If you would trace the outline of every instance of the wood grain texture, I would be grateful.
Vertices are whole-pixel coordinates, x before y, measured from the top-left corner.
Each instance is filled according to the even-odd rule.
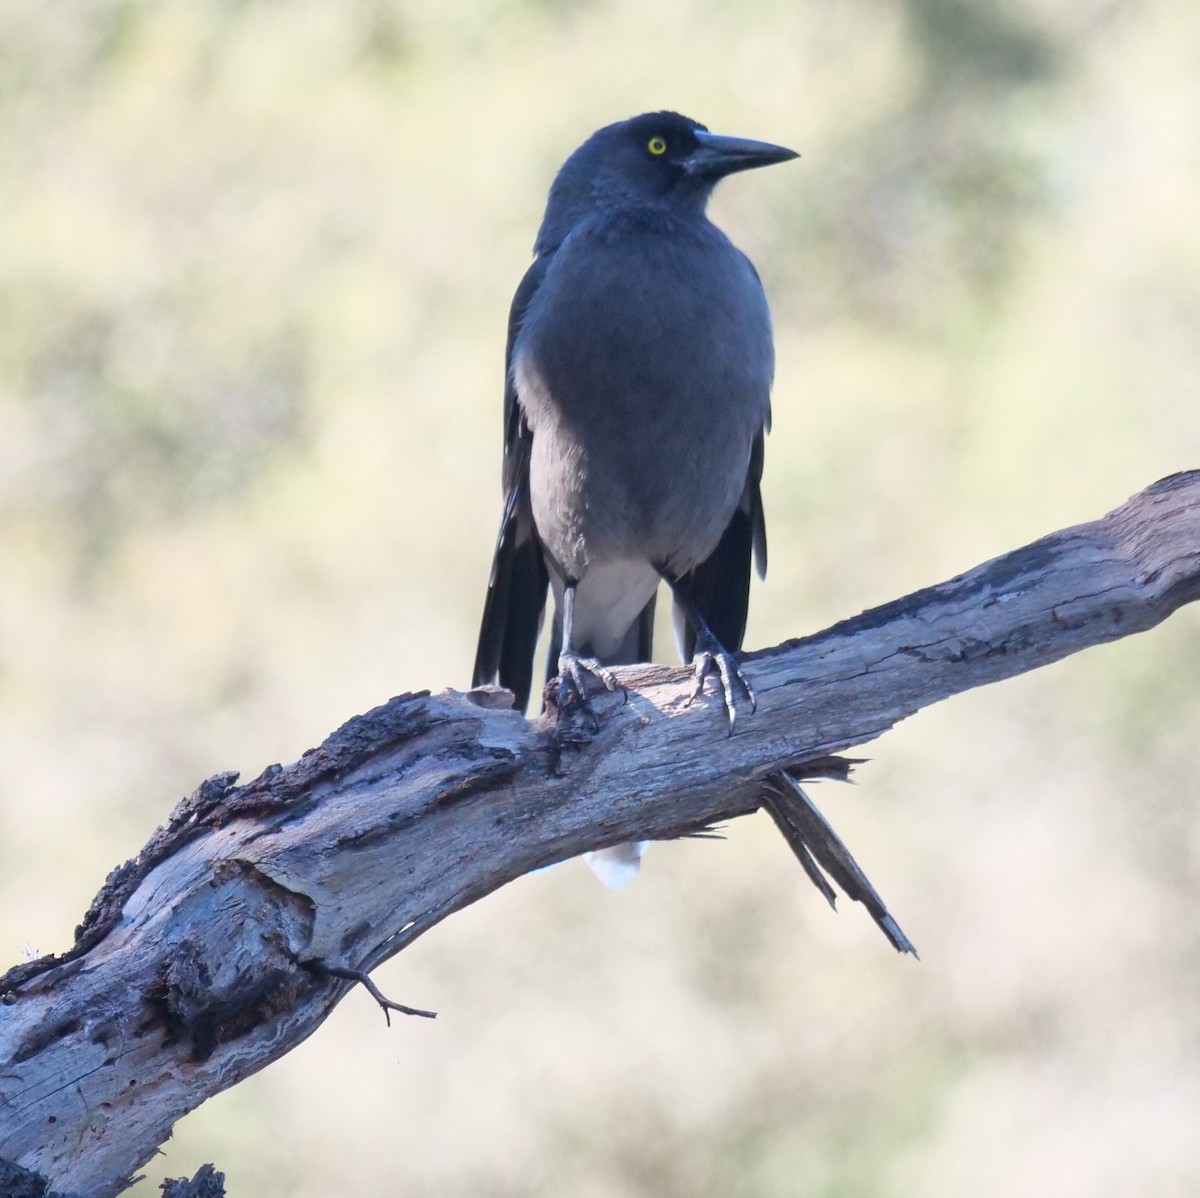
[[[351,984],[320,973],[319,963],[370,970],[450,914],[533,869],[613,843],[680,836],[758,809],[773,777],[873,739],[910,714],[950,695],[1045,665],[1079,650],[1150,628],[1200,594],[1200,470],[1163,479],[1099,521],[1063,530],[968,572],[807,637],[746,657],[760,704],[729,735],[718,695],[688,707],[689,671],[642,665],[619,671],[629,695],[597,698],[602,731],[589,745],[560,749],[549,720],[526,721],[499,690],[403,695],[348,723],[299,760],[239,787],[228,773],[209,780],[178,808],[138,857],[113,872],[66,954],[16,966],[0,982],[0,1157],[36,1171],[57,1190],[98,1198],[118,1193],[184,1113],[290,1050],[317,1029]]]

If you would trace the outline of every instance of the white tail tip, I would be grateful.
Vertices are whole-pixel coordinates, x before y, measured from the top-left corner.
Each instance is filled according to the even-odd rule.
[[[624,889],[639,873],[641,858],[649,842],[640,841],[616,846],[611,848],[583,854],[583,859],[605,886],[610,889]]]

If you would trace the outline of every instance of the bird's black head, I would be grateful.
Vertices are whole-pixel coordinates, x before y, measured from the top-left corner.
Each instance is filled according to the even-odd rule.
[[[550,192],[546,212],[535,248],[539,254],[553,251],[579,220],[597,209],[661,203],[702,211],[716,183],[727,174],[797,158],[796,152],[772,144],[710,133],[704,126],[675,112],[647,113],[600,129],[570,156],[559,171]]]

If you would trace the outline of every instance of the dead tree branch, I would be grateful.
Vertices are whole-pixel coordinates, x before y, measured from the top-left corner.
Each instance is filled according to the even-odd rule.
[[[66,954],[14,967],[0,982],[0,1157],[40,1173],[55,1189],[94,1198],[116,1194],[186,1112],[287,1052],[315,1030],[354,981],[450,914],[537,867],[621,841],[679,837],[785,799],[776,780],[781,771],[821,770],[831,754],[874,739],[901,719],[947,696],[1045,665],[1089,646],[1148,629],[1200,594],[1200,476],[1200,470],[1162,480],[1099,521],[1059,532],[946,582],[874,609],[818,634],[747,657],[759,709],[729,737],[718,697],[688,707],[689,672],[643,665],[620,672],[630,695],[597,698],[602,731],[589,745],[561,750],[547,720],[528,721],[511,709],[504,691],[405,695],[352,720],[299,760],[239,787],[230,773],[212,778],[181,804],[139,856],[112,873]],[[831,849],[841,879],[874,894]],[[783,820],[803,842],[806,811]]]

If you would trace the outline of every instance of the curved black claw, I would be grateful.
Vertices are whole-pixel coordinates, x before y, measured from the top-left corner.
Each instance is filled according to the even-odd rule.
[[[588,694],[588,677],[598,679],[609,692],[620,691],[627,701],[627,692],[610,669],[594,658],[584,658],[570,652],[562,652],[559,658],[559,675],[556,696],[556,703],[561,721],[563,715],[578,709],[586,715],[593,733],[598,732],[599,724]]]
[[[757,703],[754,691],[738,664],[737,655],[723,647],[714,635],[710,634],[698,638],[694,664],[695,689],[688,701],[688,705],[703,694],[705,680],[712,673],[717,673],[721,682],[730,735],[732,735],[737,717],[737,689],[741,691],[749,702],[751,712],[756,711]]]

